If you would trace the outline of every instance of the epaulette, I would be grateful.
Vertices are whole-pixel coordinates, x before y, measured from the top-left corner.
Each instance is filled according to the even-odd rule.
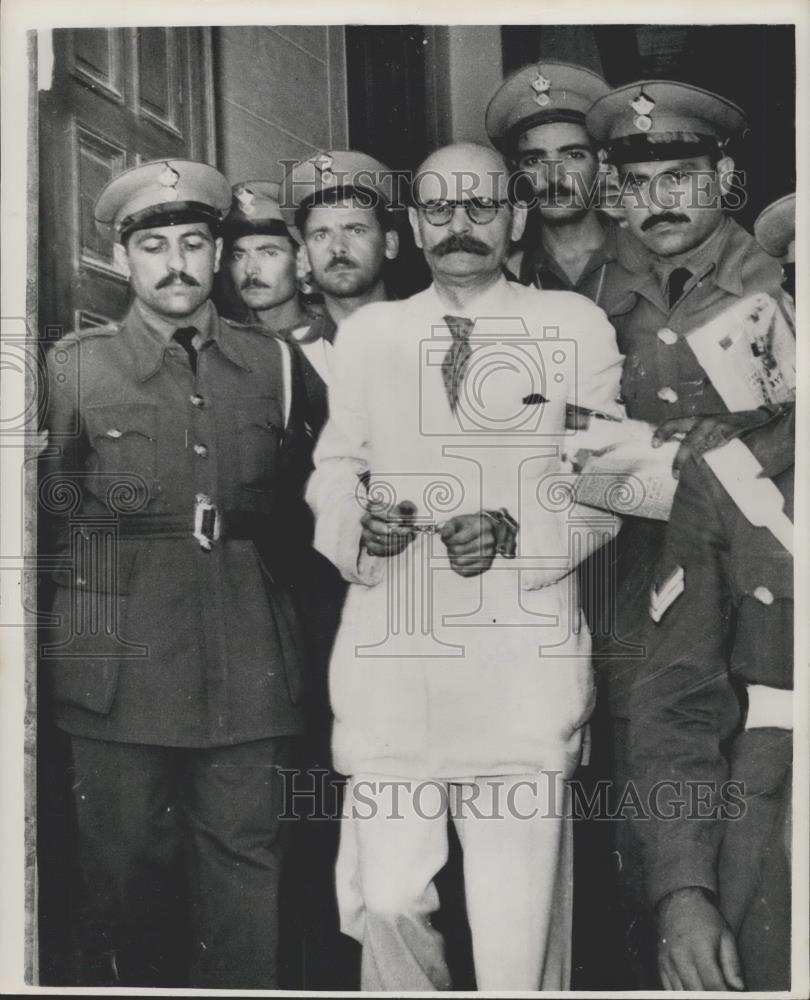
[[[78,342],[96,337],[103,337],[115,335],[119,333],[121,328],[121,324],[116,322],[111,322],[102,326],[94,327],[88,327],[68,332],[62,337],[59,343],[63,345],[74,342]]]
[[[257,324],[244,323],[225,316],[220,316],[220,321],[230,326],[239,329],[250,329],[256,326]]]
[[[222,321],[229,326],[239,331],[251,333],[256,333],[264,337],[281,340],[285,339],[273,329],[257,323],[245,323],[237,321],[227,317],[221,317]]]

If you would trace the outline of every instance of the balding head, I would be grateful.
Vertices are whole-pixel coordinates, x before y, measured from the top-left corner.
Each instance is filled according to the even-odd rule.
[[[493,149],[474,143],[456,143],[437,150],[426,159],[415,176],[413,186],[414,206],[409,209],[409,216],[417,245],[422,249],[436,285],[474,290],[484,288],[499,278],[512,240],[520,239],[526,219],[526,207],[513,205],[510,196],[509,169],[502,155]]]
[[[413,192],[414,200],[417,204],[440,199],[459,201],[466,197],[488,198],[499,201],[508,198],[509,167],[503,156],[492,148],[473,142],[460,142],[443,147],[429,155],[418,169],[414,179]]]

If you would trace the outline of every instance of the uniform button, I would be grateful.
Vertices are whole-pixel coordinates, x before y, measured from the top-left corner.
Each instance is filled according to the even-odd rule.
[[[670,346],[678,342],[678,335],[672,330],[668,328],[664,328],[658,331],[657,336],[665,345]]]
[[[670,403],[674,403],[678,401],[678,394],[670,387],[663,387],[657,391],[657,397],[663,401]]]
[[[766,605],[771,605],[774,601],[774,595],[766,586],[759,586],[754,590],[753,595],[757,600]]]
[[[119,429],[113,428],[109,428],[106,433],[108,437],[115,439],[122,437],[122,433]]]
[[[208,455],[208,449],[206,445],[202,444],[196,444],[192,447],[195,454],[202,458],[206,458]]]
[[[204,400],[201,395],[195,394],[190,397],[190,401],[193,406],[200,408],[204,406]]]

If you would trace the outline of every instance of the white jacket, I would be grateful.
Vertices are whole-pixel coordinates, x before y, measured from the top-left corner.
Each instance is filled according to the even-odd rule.
[[[364,306],[341,324],[336,340],[329,393],[330,416],[320,438],[307,497],[317,517],[315,543],[351,583],[330,666],[335,765],[343,773],[375,772],[410,777],[456,778],[570,767],[593,701],[589,634],[581,624],[573,565],[616,530],[615,518],[571,503],[561,483],[559,449],[567,402],[622,414],[616,401],[623,362],[605,314],[582,296],[567,292],[540,291],[500,280],[464,312],[475,321],[462,401],[455,416],[450,409],[440,367],[451,340],[444,317],[447,312],[433,287],[406,300]],[[412,500],[420,516],[440,523],[453,515],[504,507],[520,522],[516,560],[497,559],[484,575],[465,579],[452,571],[439,535],[420,534],[402,554],[387,559],[360,554],[361,518],[367,493],[393,501]],[[583,530],[584,511],[595,531]]]

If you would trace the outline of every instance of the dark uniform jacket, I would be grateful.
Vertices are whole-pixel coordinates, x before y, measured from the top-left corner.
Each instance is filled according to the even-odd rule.
[[[308,525],[307,538],[309,544],[298,564],[298,573],[294,588],[296,604],[304,629],[305,650],[312,673],[312,682],[309,703],[311,746],[315,764],[322,766],[329,762],[332,715],[329,704],[328,683],[328,668],[348,586],[334,565],[311,545],[314,534],[314,518],[307,506]],[[338,327],[328,312],[324,311],[307,326],[285,331],[281,334],[291,346],[297,358],[302,386],[302,413],[311,453],[328,418],[328,385],[322,374],[327,374],[329,355]],[[314,355],[321,366],[320,372],[311,359]]]
[[[301,492],[294,399],[288,420],[283,355],[288,349],[268,332],[220,319],[209,303],[198,327],[209,335],[199,351],[196,377],[181,346],[163,337],[136,302],[122,323],[68,335],[49,352],[49,440],[62,454],[44,461],[40,485],[40,511],[51,527],[49,547],[56,581],[55,622],[42,648],[59,726],[73,734],[110,740],[187,747],[217,746],[299,732],[302,679],[301,640],[284,578],[297,549],[289,527]],[[206,552],[193,535],[196,498],[206,496],[222,515],[221,538]]]
[[[337,331],[336,322],[325,312],[313,318],[308,327],[300,327],[294,331],[285,331],[284,335],[288,342],[293,345],[298,353],[305,397],[306,421],[315,442],[328,416],[327,393],[327,383],[310,360],[309,349],[316,346],[320,349],[322,339],[332,345]]]
[[[728,216],[701,247],[670,262],[658,261],[637,241],[622,241],[618,246],[618,259],[623,267],[609,287],[609,298],[603,306],[616,330],[619,349],[625,356],[622,379],[622,397],[629,417],[657,425],[670,418],[722,413],[728,410],[685,339],[685,335],[715,317],[743,297],[762,292],[781,298],[781,269],[777,261],[760,250],[757,241]],[[608,677],[611,712],[626,719],[630,679],[642,660],[649,621],[646,614],[646,597],[663,541],[664,522],[627,517],[617,539],[615,632],[620,642],[594,643],[598,669]],[[677,303],[669,307],[661,268],[677,265],[694,271]]]
[[[659,272],[653,268],[653,258],[639,242],[623,241],[616,250],[623,270],[609,286],[609,299],[602,304],[616,330],[619,349],[625,358],[621,392],[629,417],[657,424],[671,418],[724,412],[728,411],[684,337],[713,318],[741,298],[761,291],[781,299],[781,264],[760,249],[753,237],[728,216],[704,245],[676,262],[694,271],[679,300],[670,309]]]
[[[789,937],[784,930],[789,914],[788,824],[792,731],[773,728],[745,730],[747,684],[759,684],[782,689],[793,688],[793,559],[767,528],[752,526],[705,463],[692,461],[681,477],[656,578],[659,593],[679,567],[684,571],[684,585],[651,633],[649,656],[635,674],[630,703],[631,775],[644,802],[659,780],[712,783],[704,786],[705,808],[733,798],[731,792],[719,793],[725,781],[735,780],[744,786],[731,803],[733,819],[685,818],[644,820],[634,824],[643,843],[648,893],[653,904],[675,889],[697,885],[717,895],[722,912],[741,941],[748,988],[788,988],[774,984],[773,966],[789,952]],[[792,412],[743,438],[785,498],[785,512],[793,519],[794,429]],[[688,801],[691,793],[682,783],[679,794]],[[758,976],[768,962],[772,971],[762,980]],[[667,810],[667,793],[658,801]],[[746,803],[740,818],[740,797]]]

